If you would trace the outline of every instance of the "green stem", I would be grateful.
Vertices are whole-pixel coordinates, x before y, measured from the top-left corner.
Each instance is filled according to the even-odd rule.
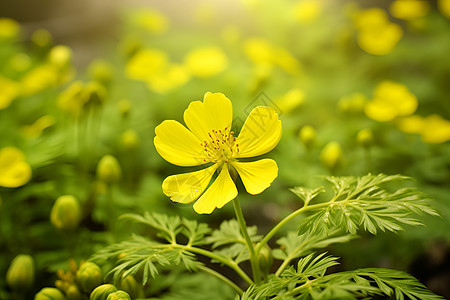
[[[203,266],[199,266],[198,268],[203,271],[212,275],[223,281],[232,287],[240,296],[243,294],[243,290],[239,287],[233,282],[226,277],[219,273],[207,267]]]
[[[323,207],[330,205],[330,204],[331,203],[327,202],[325,203],[321,203],[313,205],[306,205],[288,215],[273,228],[272,229],[256,246],[255,251],[257,254],[271,238],[285,225],[292,219],[303,212]]]
[[[284,299],[284,298],[292,295],[293,296],[302,290],[310,287],[311,285],[316,279],[315,279],[308,281],[302,285],[295,288],[290,291],[287,292],[279,296],[274,297],[273,300],[278,299]]]
[[[163,245],[166,246],[182,249],[188,251],[208,257],[214,260],[216,260],[232,269],[244,280],[250,285],[254,284],[253,280],[238,266],[235,262],[218,255],[215,254],[207,250],[195,247],[176,244],[177,245]]]
[[[248,248],[250,252],[250,261],[252,269],[254,280],[257,283],[259,283],[261,279],[260,270],[258,262],[258,258],[257,253],[259,253],[260,252],[256,252],[253,244],[247,230],[246,224],[238,198],[236,197],[233,202],[236,216],[241,229],[241,231],[246,241]]]

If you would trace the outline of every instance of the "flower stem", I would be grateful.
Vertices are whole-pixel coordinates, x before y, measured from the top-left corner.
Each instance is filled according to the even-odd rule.
[[[199,266],[198,268],[203,271],[212,275],[223,281],[232,287],[240,296],[243,294],[243,290],[239,287],[233,282],[229,279],[221,274],[207,267],[203,266]]]
[[[285,225],[292,219],[301,213],[306,211],[311,210],[330,205],[329,201],[328,202],[322,203],[311,205],[306,205],[288,215],[273,228],[272,229],[256,246],[255,251],[257,254],[271,238]]]
[[[164,247],[170,247],[182,249],[211,258],[211,259],[216,260],[220,262],[234,270],[238,275],[250,285],[255,284],[252,280],[235,262],[225,258],[207,250],[200,248],[195,247],[176,244],[177,245],[164,245]]]
[[[246,241],[250,254],[250,261],[252,269],[254,279],[255,283],[259,283],[261,279],[260,270],[259,266],[257,253],[252,242],[247,230],[246,224],[238,198],[236,197],[233,201],[236,216],[241,229],[241,231]]]

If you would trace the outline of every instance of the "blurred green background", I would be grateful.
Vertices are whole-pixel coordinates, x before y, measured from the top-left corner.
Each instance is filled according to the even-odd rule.
[[[3,279],[12,259],[20,253],[31,254],[35,261],[37,278],[28,295],[55,282],[55,270],[68,268],[68,259],[83,260],[109,243],[127,238],[134,228],[115,220],[122,213],[150,211],[177,214],[215,224],[234,216],[229,205],[211,215],[197,216],[190,205],[173,204],[162,192],[161,185],[164,177],[191,169],[170,165],[160,157],[153,146],[154,128],[165,119],[181,120],[190,101],[202,99],[205,92],[222,92],[233,101],[234,123],[237,132],[251,109],[258,105],[272,106],[279,112],[283,127],[283,136],[277,148],[268,155],[278,162],[279,176],[268,190],[256,197],[240,192],[247,221],[264,231],[299,205],[288,187],[322,185],[322,175],[358,176],[370,173],[403,174],[415,178],[414,185],[434,199],[441,218],[426,217],[424,228],[409,228],[399,236],[387,233],[374,237],[368,235],[344,245],[335,245],[330,251],[342,257],[342,269],[373,266],[394,268],[409,271],[436,293],[450,297],[450,58],[450,0],[424,1],[417,0],[377,1],[290,0],[274,1],[250,0],[218,1],[44,1],[0,1],[0,250],[0,299],[12,299],[12,292]],[[64,195],[76,197],[67,210],[55,208],[55,200]]]

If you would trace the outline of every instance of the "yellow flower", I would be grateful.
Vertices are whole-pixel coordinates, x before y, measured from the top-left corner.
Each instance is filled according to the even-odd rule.
[[[302,104],[304,101],[305,96],[303,91],[297,88],[294,88],[289,91],[277,99],[276,100],[275,102],[278,108],[284,113],[288,113]]]
[[[395,17],[400,19],[409,20],[420,18],[426,16],[429,11],[430,6],[428,2],[423,0],[397,0],[392,2],[389,8],[390,13]]]
[[[158,93],[164,93],[170,90],[181,86],[187,82],[190,78],[190,77],[185,68],[179,65],[171,63],[167,54],[162,51],[154,49],[144,49],[146,50],[141,50],[132,57],[128,62],[126,68],[126,72],[128,77],[135,80],[139,80],[147,82],[149,89]]]
[[[209,214],[216,208],[220,208],[237,196],[237,189],[231,175],[239,174],[246,189],[250,194],[259,194],[269,187],[278,174],[278,168],[276,162],[271,159],[263,159],[252,162],[241,162],[237,159],[262,155],[272,150],[277,144],[281,137],[281,123],[275,110],[268,107],[260,106],[253,109],[244,124],[238,137],[234,137],[234,133],[231,129],[233,114],[231,101],[224,95],[220,93],[208,93],[204,97],[203,101],[192,101],[184,113],[184,118],[187,128],[177,121],[171,120],[166,120],[156,127],[155,132],[154,144],[159,154],[170,163],[181,166],[196,166],[208,164],[206,168],[194,172],[169,176],[163,181],[163,192],[175,202],[184,203],[190,203],[197,200],[193,206],[195,211],[200,214]],[[219,172],[216,180],[207,188],[215,171]]]
[[[8,18],[0,18],[0,39],[8,39],[16,37],[19,33],[20,29],[20,26],[18,22],[12,19]]]
[[[19,86],[16,82],[6,78],[0,75],[0,110],[5,109],[10,106],[11,102],[18,96],[19,92]]]
[[[25,184],[30,180],[31,176],[31,168],[29,164],[25,160],[24,155],[22,151],[14,147],[7,147],[0,149],[0,186],[5,187],[9,187],[13,188],[21,186]]]
[[[438,0],[438,7],[441,13],[446,17],[450,19],[450,0]]]
[[[397,24],[389,22],[388,16],[386,12],[379,8],[372,8],[361,11],[355,16],[355,25],[359,31],[357,38],[358,46],[369,54],[378,55],[384,55],[392,52],[394,48],[401,38],[403,34],[402,28]]]
[[[450,121],[445,119],[438,115],[434,114],[429,116],[425,118],[423,126],[421,132],[421,137],[424,142],[432,144],[442,143],[446,142],[450,140]]]
[[[169,21],[167,17],[162,13],[156,10],[150,9],[142,10],[137,13],[133,16],[133,20],[136,25],[146,30],[152,34],[161,34],[167,31],[169,26]]]
[[[322,9],[321,5],[319,1],[311,0],[305,0],[298,3],[297,4],[294,8],[295,18],[296,16],[297,21],[301,23],[302,24],[309,24],[313,22],[317,19],[320,14]]]
[[[212,46],[208,47],[204,47],[195,49],[191,51],[186,55],[185,60],[185,65],[188,71],[193,75],[200,78],[207,78],[212,77],[224,71],[227,67],[228,61],[226,56],[220,48]]]
[[[366,103],[364,110],[368,117],[374,120],[382,122],[390,121],[396,118],[411,115],[416,111],[418,105],[418,101],[415,95],[410,92],[407,87],[399,83],[388,81],[384,81],[377,86],[374,93],[374,99]]]

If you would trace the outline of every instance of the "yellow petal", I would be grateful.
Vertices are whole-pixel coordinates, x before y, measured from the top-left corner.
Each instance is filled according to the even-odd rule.
[[[188,128],[202,141],[209,140],[208,134],[213,130],[220,130],[228,132],[231,126],[233,114],[231,101],[222,93],[211,93],[209,92],[205,94],[203,102],[199,101],[192,101],[184,113],[184,120]]]
[[[194,172],[175,175],[170,176],[165,179],[162,186],[164,194],[168,196],[172,201],[182,203],[189,203],[197,199],[203,192],[207,187],[214,173],[218,166],[219,165],[215,164],[205,169]]]
[[[196,212],[200,214],[209,214],[216,208],[220,208],[230,201],[234,199],[237,195],[237,189],[229,173],[227,164],[224,164],[220,173],[214,182],[206,191],[196,202],[193,207]]]
[[[28,182],[31,177],[31,168],[28,163],[25,162],[23,153],[19,149],[12,147],[6,147],[0,150],[0,186],[7,187],[18,187],[23,185]]]
[[[0,150],[0,174],[4,172],[6,170],[10,168],[17,163],[21,161],[24,161],[25,157],[22,151],[14,147],[6,147]]]
[[[185,127],[177,121],[171,120],[166,120],[156,127],[155,130],[156,135],[154,139],[154,143],[157,151],[164,159],[173,164],[181,166],[194,166],[204,164],[203,149],[200,145],[201,142]]]
[[[271,159],[263,159],[253,162],[233,162],[232,166],[237,170],[248,193],[255,195],[260,193],[270,186],[273,181],[278,175],[278,167],[275,161]]]
[[[281,121],[278,118],[277,112],[272,108],[263,106],[259,106],[252,110],[252,111],[246,120],[237,139],[239,150],[237,157],[251,157],[260,155],[268,152],[274,148],[278,143],[281,137],[282,131]]]

